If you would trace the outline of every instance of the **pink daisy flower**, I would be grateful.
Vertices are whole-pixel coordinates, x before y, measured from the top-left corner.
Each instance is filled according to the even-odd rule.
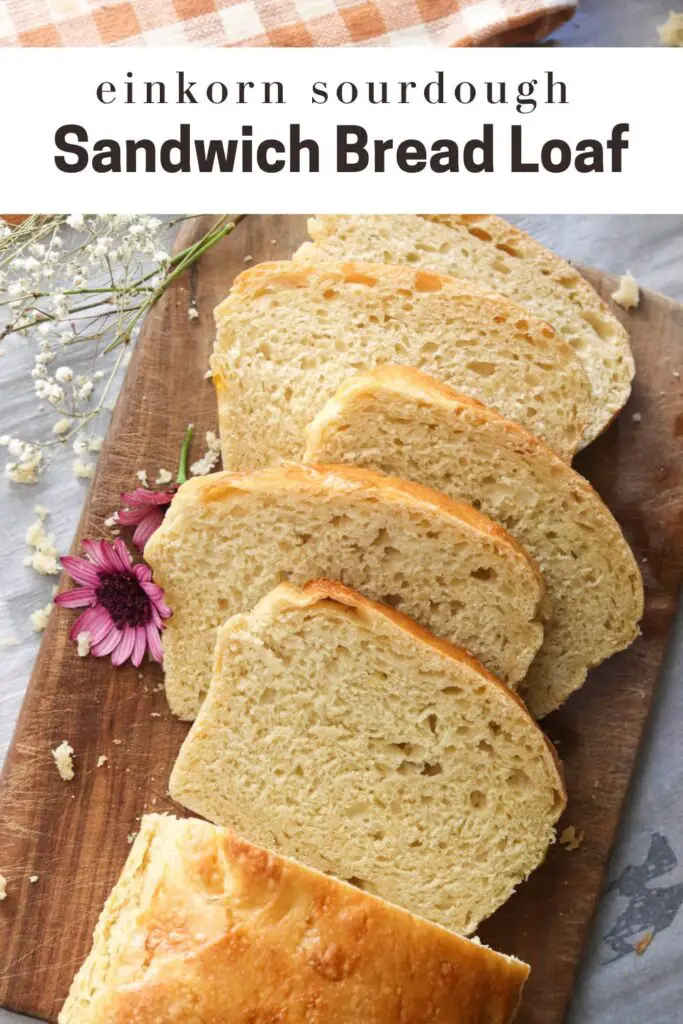
[[[123,493],[121,497],[122,504],[126,507],[117,512],[116,518],[120,525],[136,525],[133,535],[133,542],[139,550],[143,551],[147,542],[162,522],[168,507],[172,501],[178,485],[174,485],[170,489],[154,491],[140,486],[131,492]]]
[[[75,641],[82,632],[90,635],[90,653],[98,657],[111,654],[113,666],[122,665],[129,657],[135,666],[139,666],[146,650],[154,661],[161,662],[163,657],[160,634],[171,611],[165,602],[163,590],[153,582],[151,569],[146,564],[134,564],[125,543],[118,538],[112,545],[103,540],[87,540],[82,543],[87,557],[63,556],[61,564],[79,586],[55,597],[55,604],[69,608],[87,607],[70,629],[70,638]]]
[[[134,491],[121,494],[121,501],[124,506],[116,515],[117,522],[122,525],[134,525],[133,542],[140,551],[144,551],[146,543],[161,524],[168,508],[179,486],[187,480],[187,459],[194,427],[190,424],[187,428],[181,447],[178,473],[175,484],[163,490],[154,490],[138,486]]]

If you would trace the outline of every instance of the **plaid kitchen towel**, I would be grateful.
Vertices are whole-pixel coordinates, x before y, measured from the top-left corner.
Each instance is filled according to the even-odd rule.
[[[496,45],[503,43],[530,43],[544,37],[574,13],[577,0],[0,0],[0,45],[47,46],[149,45],[278,46],[292,47],[434,43],[447,46]]]

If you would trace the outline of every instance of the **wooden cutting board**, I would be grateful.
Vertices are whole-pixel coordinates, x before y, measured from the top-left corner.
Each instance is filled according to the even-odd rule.
[[[0,788],[0,868],[8,879],[8,897],[0,906],[0,1003],[9,1008],[54,1022],[74,973],[88,951],[95,921],[129,851],[129,840],[145,810],[183,812],[166,797],[167,775],[188,727],[168,713],[158,666],[112,668],[107,659],[79,658],[67,635],[74,614],[58,610],[51,618],[30,683]],[[565,764],[570,802],[563,823],[586,832],[582,846],[571,852],[556,844],[542,867],[481,930],[482,940],[533,965],[520,1018],[521,1024],[560,1024],[603,877],[674,616],[676,597],[683,573],[683,382],[683,308],[661,296],[645,293],[637,311],[618,314],[630,330],[638,368],[634,396],[616,424],[578,460],[578,468],[590,479],[624,527],[644,572],[648,600],[642,636],[631,649],[592,672],[587,685],[545,723]],[[287,257],[306,235],[304,217],[249,217],[170,290],[148,317],[130,366],[73,548],[77,552],[81,537],[108,536],[102,522],[117,508],[120,492],[134,486],[137,469],[173,468],[187,422],[197,425],[196,459],[205,430],[217,428],[212,383],[204,379],[213,333],[212,311],[250,255],[254,261]],[[76,778],[70,784],[60,780],[49,751],[66,737],[75,749]],[[185,225],[179,245],[188,245],[204,232],[213,218],[200,218]],[[592,269],[585,273],[606,298],[615,287],[615,280]],[[196,303],[199,319],[188,319],[189,304]],[[100,754],[109,759],[98,768]]]

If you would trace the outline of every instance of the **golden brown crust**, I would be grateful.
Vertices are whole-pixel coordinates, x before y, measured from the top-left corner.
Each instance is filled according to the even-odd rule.
[[[267,615],[292,609],[304,609],[331,602],[362,615],[365,623],[371,630],[378,619],[386,622],[433,651],[473,670],[523,711],[531,727],[541,735],[552,758],[553,767],[557,775],[556,786],[559,795],[565,805],[567,797],[563,768],[554,745],[545,735],[528,711],[524,702],[519,696],[485,668],[480,661],[464,649],[441,637],[436,636],[409,616],[387,605],[370,599],[353,589],[337,581],[326,579],[311,580],[301,588],[286,582],[277,586],[256,605],[252,614],[257,615],[261,612]],[[228,628],[231,620],[223,627]]]
[[[387,476],[372,470],[352,466],[285,463],[279,466],[252,472],[221,472],[193,478],[181,486],[174,499],[171,509],[176,511],[195,505],[205,505],[225,501],[241,492],[262,493],[306,493],[332,496],[352,490],[381,499],[390,504],[439,512],[448,521],[469,527],[506,547],[531,568],[542,594],[543,588],[542,577],[534,561],[506,530],[467,504],[453,501],[437,491],[414,482]]]
[[[59,1019],[64,1024],[397,1024],[398,1020],[434,1024],[506,1024],[513,1019],[528,972],[526,965],[471,942],[345,884],[255,847],[228,831],[196,819],[182,820],[155,815],[145,817],[128,862],[141,863],[154,884],[141,886],[126,936],[115,950],[106,942],[107,929],[96,932],[96,942]],[[95,959],[105,972],[102,982],[84,989]],[[102,915],[109,929],[116,923],[115,890]]]

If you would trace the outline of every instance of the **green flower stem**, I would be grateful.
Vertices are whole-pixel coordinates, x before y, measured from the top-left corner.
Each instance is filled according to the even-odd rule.
[[[182,444],[180,452],[178,473],[176,479],[177,484],[184,484],[187,480],[187,463],[189,447],[193,434],[193,424],[189,424],[186,431]]]

